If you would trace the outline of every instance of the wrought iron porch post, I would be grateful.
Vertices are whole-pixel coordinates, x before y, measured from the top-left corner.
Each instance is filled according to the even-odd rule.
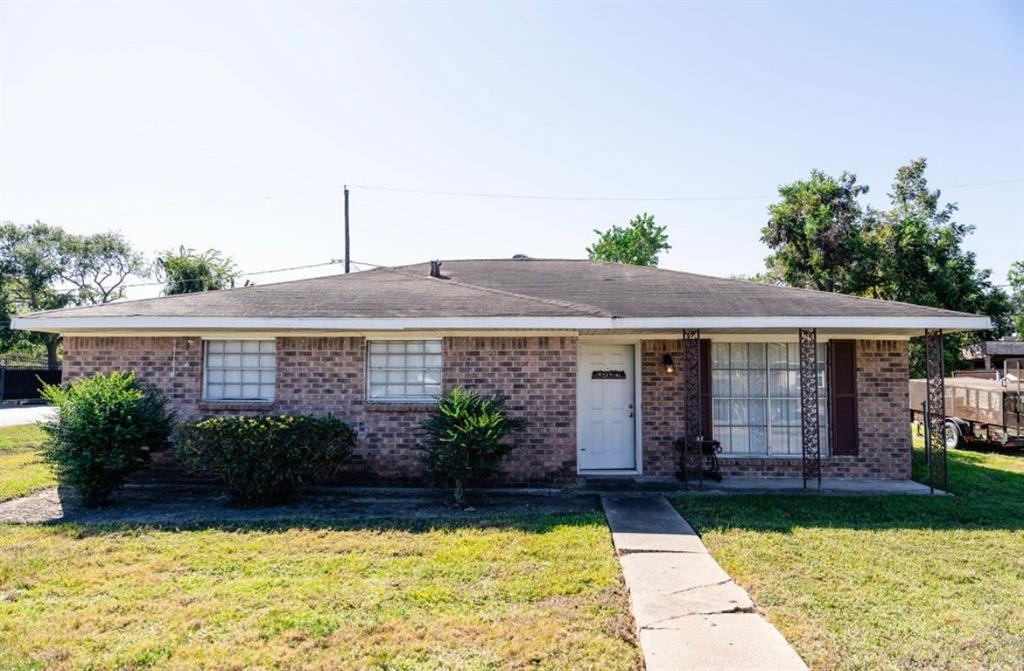
[[[801,421],[802,437],[802,466],[803,486],[806,490],[809,481],[816,481],[817,489],[821,491],[821,460],[818,391],[817,342],[816,329],[799,329],[800,394]]]
[[[941,330],[926,330],[924,335],[926,368],[925,429],[925,445],[929,487],[932,494],[936,488],[944,490],[948,488],[947,475],[947,457],[944,437],[945,409],[944,377],[943,334]]]
[[[701,485],[703,480],[703,450],[697,439],[701,432],[701,399],[700,332],[696,329],[685,329],[682,334],[683,355],[684,415],[684,441],[682,459],[682,471],[688,483],[690,473],[695,470]]]
[[[701,406],[700,391],[700,331],[695,329],[683,330],[682,338],[683,342],[684,420],[686,437],[696,438],[700,433]]]

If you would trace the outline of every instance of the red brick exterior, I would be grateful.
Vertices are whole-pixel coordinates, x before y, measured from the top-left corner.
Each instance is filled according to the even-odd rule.
[[[821,460],[823,477],[862,477],[905,479],[910,477],[911,457],[908,406],[909,365],[906,341],[859,340],[857,346],[858,456],[825,457]],[[665,374],[661,361],[663,354],[670,353],[676,362],[681,362],[682,340],[644,341],[642,350],[643,428],[644,475],[674,475],[677,469],[677,457],[672,441],[684,433],[682,402],[683,377],[678,365],[675,374]],[[800,458],[771,458],[755,459],[721,458],[723,475],[764,476],[792,476],[801,474]]]
[[[366,347],[364,338],[278,337],[276,400],[270,403],[210,403],[202,401],[202,340],[194,337],[162,338],[94,338],[70,337],[64,340],[64,380],[101,371],[132,370],[164,392],[181,421],[214,415],[257,413],[284,413],[333,414],[351,423],[358,433],[358,446],[342,477],[344,481],[400,484],[423,481],[423,471],[416,448],[422,438],[419,429],[429,406],[366,402]],[[516,438],[520,447],[509,456],[501,483],[523,485],[567,484],[575,478],[575,338],[444,338],[444,387],[462,386],[509,396],[508,408],[528,423]]]
[[[446,389],[459,386],[485,393],[500,393],[508,396],[507,406],[511,415],[524,419],[526,426],[516,438],[519,446],[507,462],[505,477],[509,482],[531,482],[537,484],[561,484],[575,481],[576,474],[576,339],[568,337],[533,337],[527,338],[474,337],[470,338],[444,338],[444,385]]]
[[[685,433],[683,397],[683,378],[681,366],[683,360],[681,340],[646,340],[641,343],[642,439],[643,471],[645,475],[674,475],[678,469],[678,455],[673,442]],[[674,373],[665,373],[663,359],[666,353],[672,356],[676,366]]]
[[[353,424],[359,435],[358,447],[342,478],[343,482],[421,483],[423,471],[415,448],[420,442],[419,425],[427,414],[425,406],[367,403],[365,390],[366,342],[360,337],[285,337],[277,339],[277,400],[262,405],[202,402],[202,340],[196,337],[69,337],[64,340],[64,374],[66,380],[99,371],[134,370],[164,392],[181,419],[247,412],[333,414]],[[500,485],[567,485],[576,479],[576,370],[577,340],[573,337],[445,337],[443,382],[446,389],[459,386],[507,395],[510,411],[527,422],[517,438],[520,447],[508,457]],[[859,341],[857,346],[859,439],[859,456],[823,458],[823,474],[828,477],[909,478],[911,456],[907,418],[908,357],[906,341]],[[643,473],[649,476],[673,476],[677,461],[673,441],[684,432],[682,416],[682,370],[665,374],[661,359],[666,352],[682,362],[680,339],[644,341],[641,347]],[[769,459],[722,459],[725,475],[799,475],[800,459]]]

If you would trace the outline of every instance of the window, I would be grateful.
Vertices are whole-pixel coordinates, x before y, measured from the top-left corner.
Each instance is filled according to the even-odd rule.
[[[374,341],[369,343],[368,380],[368,393],[370,401],[430,401],[441,395],[442,353],[442,342],[438,340],[411,340],[407,341]]]
[[[798,343],[712,343],[712,383],[713,435],[722,445],[723,453],[736,456],[800,455],[802,451],[800,396],[799,356]],[[825,344],[819,344],[817,353],[818,369],[819,419],[822,454],[828,453],[827,365]]]
[[[274,399],[276,377],[275,340],[211,340],[206,342],[204,373],[204,399],[217,400],[270,401]]]

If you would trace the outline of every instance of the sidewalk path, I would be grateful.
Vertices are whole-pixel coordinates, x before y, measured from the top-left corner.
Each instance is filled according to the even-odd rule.
[[[696,533],[662,495],[604,495],[602,502],[629,593],[647,671],[685,670],[690,671],[806,671],[807,667],[781,634],[754,610],[750,598],[713,559]]]

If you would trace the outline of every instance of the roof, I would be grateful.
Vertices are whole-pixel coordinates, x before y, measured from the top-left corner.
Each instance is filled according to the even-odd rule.
[[[1020,341],[1009,339],[1005,339],[997,341],[986,341],[969,345],[961,349],[961,356],[966,359],[971,360],[983,359],[985,356],[1020,357],[1024,357],[1024,341]]]
[[[861,327],[976,329],[990,327],[987,317],[927,307],[638,266],[582,260],[542,259],[495,259],[442,261],[443,279],[429,276],[430,263],[426,263],[249,287],[79,307],[24,316],[15,319],[15,328],[45,330],[121,328],[278,327],[325,329],[385,328],[388,324],[403,324],[403,328],[566,328],[598,330],[628,328],[674,328]]]

